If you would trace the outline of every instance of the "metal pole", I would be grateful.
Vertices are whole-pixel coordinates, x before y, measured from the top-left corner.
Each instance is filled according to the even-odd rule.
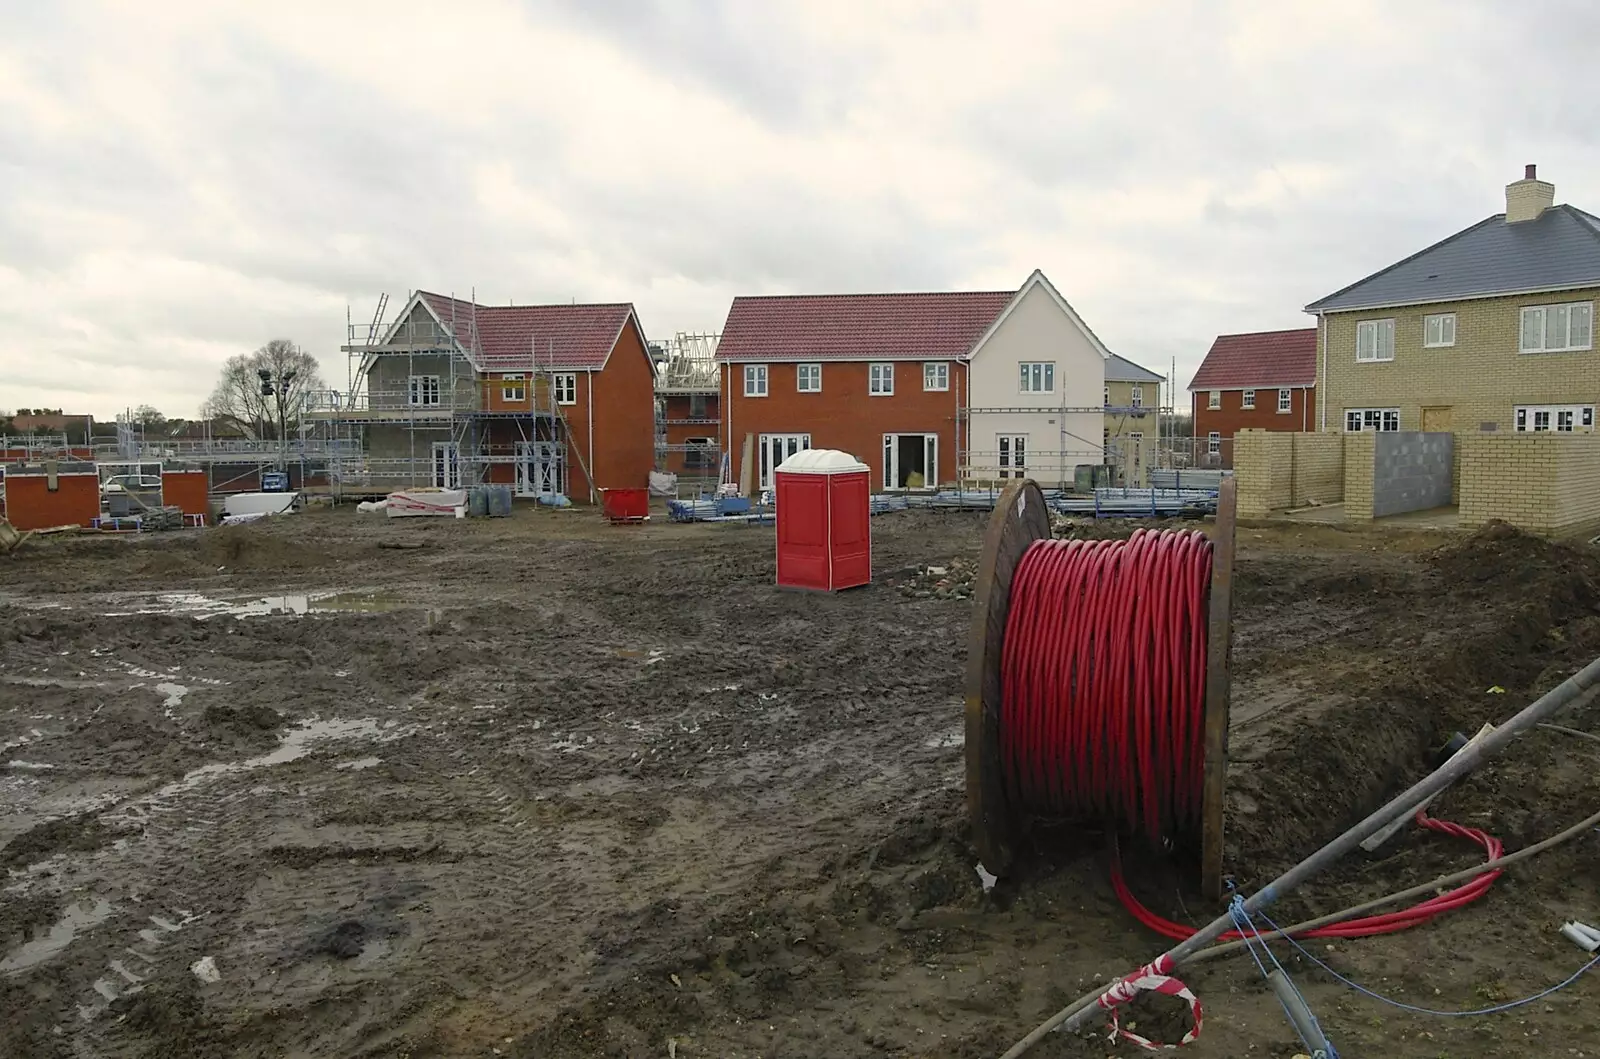
[[[1477,745],[1464,748],[1433,772],[1244,901],[1244,909],[1248,914],[1273,904],[1301,884],[1359,846],[1360,842],[1416,803],[1437,793],[1500,751],[1518,735],[1561,710],[1585,692],[1600,686],[1600,657],[1500,725]],[[1233,926],[1231,914],[1225,913],[1166,953],[1177,965]],[[1065,1010],[1039,1029],[1047,1031],[1063,1023],[1069,1031],[1076,1030],[1096,1008],[1103,989]],[[1019,1043],[1006,1057],[1019,1056],[1027,1049]],[[1024,1042],[1029,1047],[1037,1038]]]

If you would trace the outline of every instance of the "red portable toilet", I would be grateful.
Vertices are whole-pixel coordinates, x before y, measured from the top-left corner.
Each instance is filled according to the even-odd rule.
[[[796,452],[776,468],[777,586],[829,591],[868,584],[871,580],[870,500],[870,469],[852,455],[837,450],[813,449]]]

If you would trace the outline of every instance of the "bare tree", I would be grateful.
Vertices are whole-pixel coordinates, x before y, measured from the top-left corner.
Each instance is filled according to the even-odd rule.
[[[283,438],[298,428],[307,394],[325,388],[316,359],[287,339],[274,339],[252,353],[237,355],[228,359],[215,389],[202,408],[202,414],[209,419],[226,418],[238,423],[251,437],[260,440]]]
[[[167,422],[166,418],[159,410],[148,404],[142,404],[133,409],[132,414],[133,421],[147,430],[155,430],[165,426]]]

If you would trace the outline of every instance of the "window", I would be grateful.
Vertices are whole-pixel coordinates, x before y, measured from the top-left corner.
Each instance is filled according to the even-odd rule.
[[[797,377],[796,387],[798,392],[807,393],[817,393],[822,391],[822,367],[820,363],[804,363],[797,365],[796,369]]]
[[[945,362],[925,362],[923,366],[923,390],[928,391],[947,391],[949,387],[949,364]]]
[[[1001,435],[997,437],[999,477],[1003,479],[1013,477],[1020,478],[1025,476],[1027,435]]]
[[[502,399],[507,402],[522,402],[526,400],[525,376],[520,373],[502,374]]]
[[[1253,410],[1256,406],[1255,390],[1243,390],[1241,400],[1241,408],[1244,410]]]
[[[703,470],[715,470],[718,461],[716,455],[716,439],[708,437],[686,437],[683,443],[685,447],[683,464],[686,471]]]
[[[811,449],[811,438],[809,434],[760,434],[759,439],[759,470],[758,489],[770,489],[773,485],[772,472],[788,458],[803,450]]]
[[[1543,432],[1550,431],[1568,433],[1589,433],[1594,430],[1594,405],[1577,405],[1573,406],[1516,406],[1515,411],[1515,432]]]
[[[1394,432],[1399,431],[1399,409],[1347,409],[1345,413],[1345,428],[1347,432],[1361,432],[1365,431]]]
[[[441,404],[440,377],[435,375],[414,375],[409,378],[408,396],[410,406],[437,406]]]
[[[1208,410],[1219,410],[1221,407],[1221,391],[1217,390],[1211,390],[1208,396]]]
[[[705,419],[708,415],[708,397],[704,394],[690,394],[689,399],[689,419]]]
[[[749,397],[764,397],[768,395],[768,367],[764,365],[745,365],[744,370],[744,396]]]
[[[1143,386],[1136,384],[1131,387],[1131,407],[1137,409],[1143,406]]]
[[[1020,372],[1020,391],[1024,393],[1052,393],[1054,389],[1054,362],[1026,362],[1019,364]]]
[[[576,373],[559,373],[553,376],[553,387],[557,404],[570,405],[577,403],[577,396]]]
[[[1526,353],[1592,349],[1592,302],[1579,302],[1569,304],[1523,308],[1521,315],[1521,330],[1520,351]]]
[[[1292,393],[1290,389],[1286,388],[1279,388],[1277,398],[1277,412],[1280,414],[1286,414],[1292,412]]]
[[[1385,362],[1394,360],[1394,319],[1361,321],[1357,325],[1357,339],[1356,358],[1358,362]]]
[[[1221,437],[1220,432],[1213,431],[1208,433],[1207,438],[1207,450],[1209,455],[1219,455],[1221,450]]]
[[[1443,313],[1424,316],[1424,336],[1423,345],[1427,348],[1450,347],[1455,345],[1456,313]]]
[[[871,363],[869,367],[869,395],[892,395],[894,391],[894,365],[890,363]]]

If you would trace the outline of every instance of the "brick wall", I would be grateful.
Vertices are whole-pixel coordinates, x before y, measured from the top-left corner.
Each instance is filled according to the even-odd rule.
[[[1374,513],[1375,434],[1370,432],[1344,435],[1344,513],[1347,522],[1372,520]]]
[[[1560,293],[1484,299],[1389,310],[1331,314],[1326,319],[1318,364],[1318,394],[1326,409],[1326,430],[1341,431],[1346,408],[1398,408],[1401,430],[1448,430],[1460,435],[1479,432],[1483,424],[1492,423],[1498,433],[1514,432],[1513,406],[1600,404],[1600,348],[1572,352],[1520,354],[1520,311],[1523,307],[1595,300],[1600,288]],[[1360,320],[1395,320],[1394,360],[1385,362],[1356,362],[1356,329]],[[1434,313],[1455,313],[1455,345],[1439,349],[1423,346],[1423,317]]]
[[[1465,435],[1457,440],[1460,451],[1460,514],[1462,527],[1474,528],[1494,518],[1530,531],[1566,536],[1600,527],[1600,435],[1568,435],[1545,433],[1534,435]]]
[[[1242,518],[1261,518],[1290,506],[1292,495],[1293,438],[1289,433],[1254,430],[1244,430],[1235,435],[1233,459],[1237,488],[1238,515]]]
[[[1374,471],[1374,517],[1432,509],[1449,505],[1452,499],[1453,435],[1441,432],[1384,432],[1373,434],[1375,450]]]
[[[1344,438],[1339,435],[1257,430],[1242,430],[1234,436],[1234,471],[1238,481],[1239,515],[1246,518],[1261,518],[1278,511],[1314,503],[1325,504],[1337,503],[1343,498],[1345,489],[1345,468]]]
[[[1334,434],[1296,433],[1290,434],[1292,449],[1292,471],[1291,504],[1296,507],[1312,504],[1331,504],[1341,502],[1344,492],[1344,457],[1343,438]]]

